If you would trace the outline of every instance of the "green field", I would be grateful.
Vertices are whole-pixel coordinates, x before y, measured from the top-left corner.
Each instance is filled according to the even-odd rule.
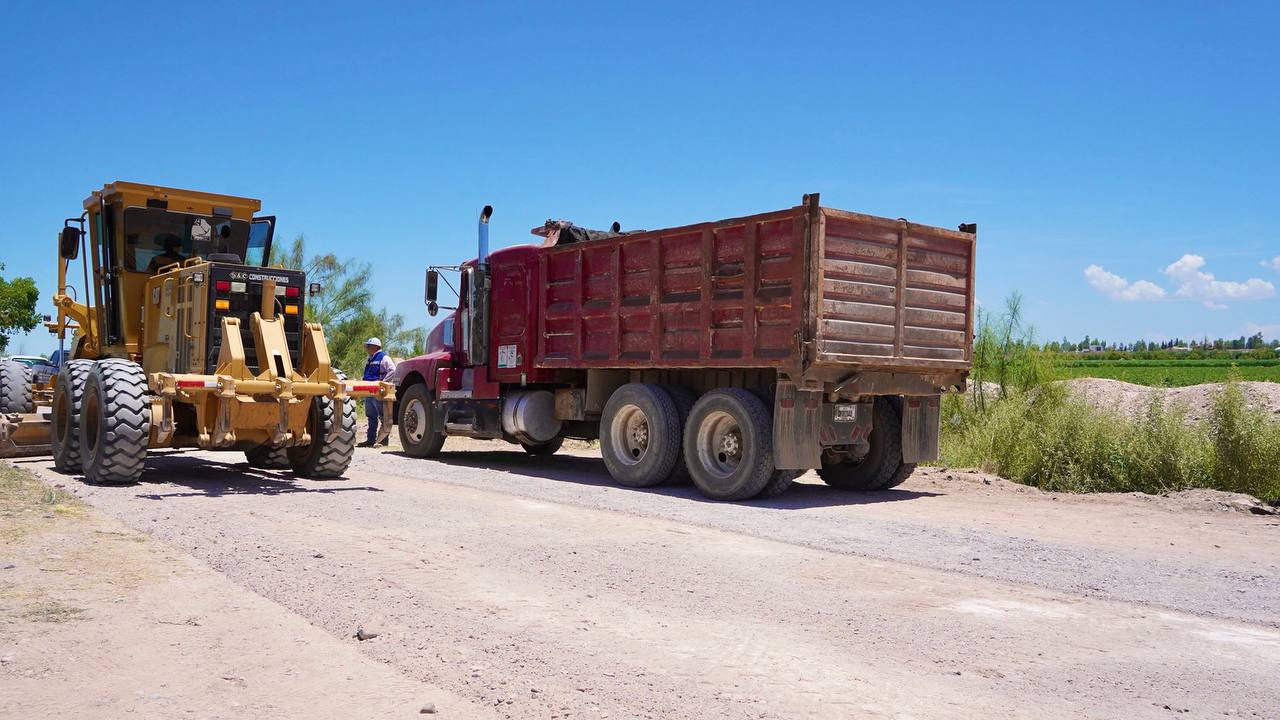
[[[1056,371],[1063,378],[1097,377],[1114,379],[1141,385],[1171,387],[1223,382],[1232,377],[1242,380],[1280,382],[1280,359],[1272,360],[1245,359],[1233,360],[1196,359],[1176,360],[1151,360],[1109,359],[1099,360],[1074,359],[1061,362]]]

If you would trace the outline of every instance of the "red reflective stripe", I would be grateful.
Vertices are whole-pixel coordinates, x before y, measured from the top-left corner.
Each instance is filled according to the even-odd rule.
[[[358,392],[377,392],[379,389],[379,385],[375,383],[357,383],[352,385],[352,390]]]
[[[200,380],[178,380],[176,383],[176,387],[183,388],[204,387],[206,381]]]

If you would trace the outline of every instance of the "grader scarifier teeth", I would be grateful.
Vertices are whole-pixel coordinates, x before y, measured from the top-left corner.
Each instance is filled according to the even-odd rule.
[[[198,443],[208,449],[227,448],[257,436],[266,448],[302,448],[317,442],[325,445],[343,442],[344,422],[316,421],[309,407],[319,401],[346,408],[352,398],[377,397],[389,414],[394,400],[394,386],[384,382],[351,382],[331,366],[323,332],[319,323],[304,323],[303,347],[297,368],[293,364],[279,319],[254,312],[249,321],[262,372],[254,374],[246,364],[239,319],[232,317],[222,318],[222,343],[214,375],[154,373],[150,381],[157,399],[152,406],[158,445],[173,434],[173,402],[189,403],[197,409],[197,422],[202,429]],[[264,296],[271,297],[274,290],[265,287]]]

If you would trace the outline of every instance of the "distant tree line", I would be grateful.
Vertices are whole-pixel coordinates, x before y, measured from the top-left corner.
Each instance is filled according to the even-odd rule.
[[[1280,340],[1275,339],[1267,341],[1260,332],[1250,336],[1241,336],[1237,338],[1209,338],[1191,339],[1175,338],[1163,341],[1150,341],[1142,339],[1131,342],[1121,342],[1109,341],[1085,335],[1081,341],[1074,342],[1065,336],[1062,340],[1045,343],[1041,349],[1048,352],[1061,353],[1100,353],[1106,356],[1125,356],[1144,359],[1155,359],[1185,357],[1204,359],[1246,357],[1271,358],[1276,356],[1276,351],[1280,346]]]

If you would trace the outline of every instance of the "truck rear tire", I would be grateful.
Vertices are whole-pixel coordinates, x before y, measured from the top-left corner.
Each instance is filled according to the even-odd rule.
[[[409,387],[400,400],[400,415],[398,419],[399,436],[405,453],[413,457],[423,458],[436,457],[440,452],[445,440],[445,434],[434,429],[434,414],[429,388],[424,384],[416,384]]]
[[[279,447],[273,447],[269,444],[265,444],[244,452],[248,463],[252,467],[262,469],[277,470],[290,469],[287,448]]]
[[[335,400],[325,397],[313,397],[307,427],[312,440],[308,445],[291,447],[287,451],[290,466],[295,474],[307,478],[331,478],[341,476],[347,469],[354,455],[356,440],[356,415],[354,403],[348,398],[343,402],[340,410],[335,413]],[[341,424],[337,434],[331,441],[327,439],[328,432],[335,422]]]
[[[629,487],[652,487],[663,483],[671,476],[681,451],[680,419],[676,405],[666,390],[656,384],[630,383],[617,389],[606,403],[600,422],[600,443],[601,453],[609,473],[619,484]]]
[[[691,480],[683,449],[683,434],[691,411],[698,398],[697,393],[687,387],[674,385],[662,386],[671,397],[675,405],[679,419],[679,433],[681,449],[674,468],[663,484],[671,486],[689,484]]]
[[[144,469],[150,434],[150,411],[146,377],[141,367],[130,360],[112,358],[97,361],[87,375],[81,400],[80,445],[83,472],[86,482],[94,484],[125,484],[137,482]]]
[[[563,441],[563,437],[557,437],[552,440],[545,443],[533,444],[521,442],[521,447],[529,454],[535,456],[549,456],[553,455],[562,447]]]
[[[877,397],[874,402],[872,430],[868,439],[870,447],[866,455],[859,459],[851,461],[845,460],[828,464],[824,458],[824,466],[817,471],[824,483],[837,489],[853,491],[866,491],[886,489],[904,480],[906,475],[894,482],[902,465],[901,438],[901,418],[895,405],[888,397]]]
[[[736,388],[722,388],[703,395],[692,408],[684,433],[684,456],[694,483],[706,497],[718,500],[743,500],[755,497],[765,490],[775,475],[772,452],[772,418],[769,410],[761,399],[747,390]]]
[[[95,364],[90,360],[71,360],[64,363],[59,372],[52,400],[52,417],[51,446],[55,467],[59,472],[79,474],[83,470],[80,447],[80,421],[84,386],[89,372]]]
[[[32,377],[31,369],[16,361],[5,360],[0,362],[0,413],[29,413],[34,412]]]

